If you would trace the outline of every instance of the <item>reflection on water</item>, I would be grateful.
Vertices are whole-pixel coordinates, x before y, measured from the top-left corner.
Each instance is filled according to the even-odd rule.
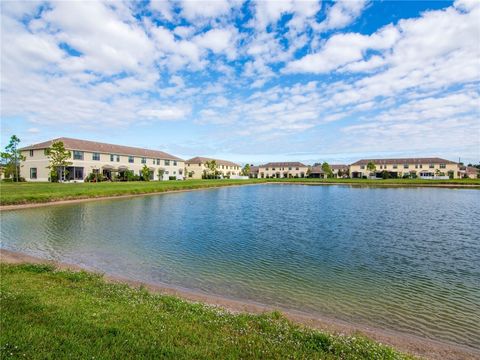
[[[3,248],[84,266],[97,270],[144,281],[164,283],[303,311],[383,328],[391,329],[480,348],[480,237],[477,225],[480,218],[480,192],[472,190],[409,188],[357,188],[342,186],[315,186],[261,185],[152,196],[40,208],[1,213],[1,239]]]

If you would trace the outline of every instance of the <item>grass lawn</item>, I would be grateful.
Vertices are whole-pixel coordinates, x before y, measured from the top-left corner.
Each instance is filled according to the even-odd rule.
[[[100,275],[84,272],[58,271],[49,265],[10,265],[2,263],[0,267],[1,280],[0,285],[0,358],[53,359],[143,359],[161,358],[182,359],[352,359],[411,359],[411,357],[360,336],[347,336],[333,335],[295,325],[276,312],[261,315],[241,314],[233,315],[221,309],[184,301],[175,297],[149,293],[145,290],[132,288],[121,284],[106,283]]]
[[[408,186],[431,185],[473,185],[480,188],[480,179],[436,180],[394,179],[382,180],[349,179],[261,179],[239,180],[197,180],[175,181],[129,182],[79,183],[64,184],[58,183],[18,183],[0,182],[0,205],[7,205],[48,202],[52,201],[125,195],[132,194],[142,194],[180,190],[225,186],[250,184],[270,182],[272,183],[281,182],[318,184],[337,183],[364,185],[397,185]]]

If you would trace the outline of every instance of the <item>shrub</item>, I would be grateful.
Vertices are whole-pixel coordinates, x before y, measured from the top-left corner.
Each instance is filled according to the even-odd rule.
[[[169,176],[169,180],[176,180],[176,176]]]

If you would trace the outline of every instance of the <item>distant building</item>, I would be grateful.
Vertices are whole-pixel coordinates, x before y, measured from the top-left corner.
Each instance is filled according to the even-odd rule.
[[[332,171],[332,176],[335,178],[341,177],[348,176],[349,171],[349,167],[348,165],[338,164],[332,164],[334,165],[329,165],[329,166]],[[316,163],[310,168],[309,177],[314,178],[327,178],[328,174],[325,173],[322,169],[322,167],[320,163]]]
[[[362,159],[350,165],[350,177],[354,178],[371,177],[380,178],[386,176],[394,178],[401,178],[406,176],[411,177],[426,178],[459,178],[459,172],[458,163],[439,158],[398,158],[396,159]],[[367,166],[371,161],[376,166],[374,171],[367,170]]]
[[[459,169],[459,177],[464,178],[477,179],[480,173],[480,169],[477,168],[472,166],[460,166]]]
[[[155,150],[124,146],[70,138],[58,138],[19,149],[26,159],[22,164],[20,174],[28,181],[48,181],[50,176],[49,161],[46,151],[53,143],[59,141],[63,142],[65,148],[71,152],[71,157],[69,161],[73,164],[63,169],[59,169],[59,181],[75,181],[82,182],[91,173],[99,173],[112,180],[117,176],[121,176],[128,170],[132,171],[137,175],[141,175],[142,170],[145,165],[149,168],[151,180],[159,180],[159,169],[163,172],[162,179],[167,180],[172,177],[183,180],[184,160],[164,152]]]
[[[303,178],[307,176],[308,166],[303,164],[299,162],[271,162],[266,164],[258,166],[258,178]]]
[[[208,175],[210,172],[209,168],[205,164],[210,161],[215,160],[216,164],[216,170],[218,174],[223,177],[237,176],[241,174],[241,166],[233,162],[225,160],[208,158],[204,157],[195,157],[190,159],[185,162],[185,176],[190,179],[202,179],[204,175]]]
[[[259,167],[257,166],[250,165],[252,166],[250,166],[250,170],[249,177],[252,178],[258,178]]]
[[[327,174],[323,171],[321,166],[313,166],[310,168],[309,177],[314,178],[326,178],[327,176]]]

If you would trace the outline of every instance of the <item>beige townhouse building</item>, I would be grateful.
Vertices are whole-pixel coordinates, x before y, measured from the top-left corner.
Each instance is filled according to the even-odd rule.
[[[308,166],[303,164],[299,162],[270,162],[263,165],[259,165],[257,175],[258,178],[302,178],[307,177]]]
[[[390,177],[397,178],[401,178],[405,176],[422,178],[426,179],[451,177],[452,178],[459,178],[459,168],[457,163],[445,159],[437,158],[399,158],[395,159],[362,159],[350,165],[350,178],[372,177],[381,178],[386,171]],[[375,169],[373,172],[367,169],[369,162],[375,163]]]
[[[212,175],[210,170],[207,166],[206,163],[214,160],[216,163],[216,167],[217,175],[226,178],[233,176],[237,176],[241,175],[242,169],[240,165],[230,161],[225,160],[202,157],[195,157],[185,161],[185,174],[186,178],[191,179],[202,179],[206,175]]]
[[[348,165],[338,164],[332,164],[334,165],[329,165],[332,172],[332,176],[335,178],[344,177],[348,176],[349,169]],[[317,163],[317,164],[311,167],[310,166],[309,177],[314,178],[326,178],[329,176],[322,170],[322,166]]]
[[[126,146],[62,137],[22,148],[21,151],[27,160],[22,162],[20,173],[27,181],[49,181],[49,158],[45,152],[54,142],[61,141],[67,150],[71,151],[70,166],[66,167],[66,172],[60,171],[60,180],[82,182],[91,173],[99,173],[111,180],[115,180],[118,176],[122,177],[126,170],[132,171],[137,175],[141,175],[142,170],[145,165],[150,169],[150,180],[184,179],[184,160],[177,157],[161,151]],[[158,178],[161,173],[162,179]]]

